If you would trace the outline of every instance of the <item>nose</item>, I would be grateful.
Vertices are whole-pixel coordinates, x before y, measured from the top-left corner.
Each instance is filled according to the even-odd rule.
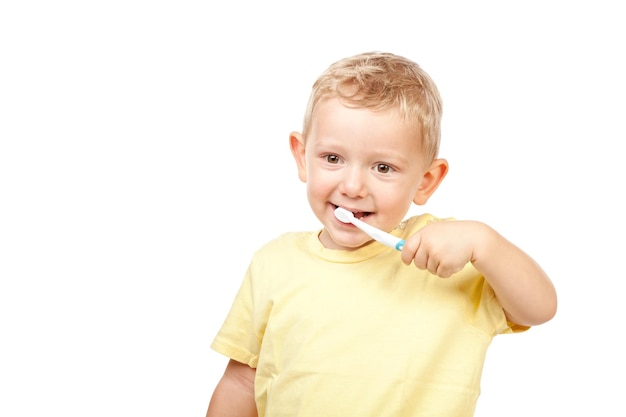
[[[366,177],[366,173],[364,173],[356,167],[351,168],[353,169],[347,169],[343,172],[344,174],[339,184],[339,191],[344,195],[351,198],[361,198],[367,195]]]

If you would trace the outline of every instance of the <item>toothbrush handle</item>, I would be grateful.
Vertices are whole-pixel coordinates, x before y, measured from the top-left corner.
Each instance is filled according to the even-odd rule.
[[[399,251],[401,251],[405,243],[404,240],[393,235],[376,228],[360,220],[353,217],[350,222],[374,239],[387,246]]]

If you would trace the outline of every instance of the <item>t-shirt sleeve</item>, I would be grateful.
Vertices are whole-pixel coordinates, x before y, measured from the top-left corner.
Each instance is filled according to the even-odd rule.
[[[258,360],[262,337],[262,333],[255,328],[252,271],[251,266],[247,271],[229,312],[222,326],[211,345],[212,349],[232,359],[242,363],[247,364],[251,367],[256,368]]]
[[[464,293],[468,294],[470,301],[469,306],[468,317],[469,321],[479,328],[493,336],[499,334],[524,332],[530,327],[516,324],[507,320],[505,312],[497,299],[493,290],[489,284],[471,264],[468,264],[456,277],[457,284]]]
[[[469,262],[464,269],[454,275],[456,281],[460,291],[468,295],[469,299],[467,317],[470,323],[491,335],[522,332],[528,330],[530,326],[524,326],[508,321],[505,312],[497,299],[493,290],[486,280],[481,275]],[[454,217],[446,218],[440,218],[427,214],[410,218],[401,228],[404,229],[403,238],[407,238],[421,228],[433,222],[446,221],[456,221]]]

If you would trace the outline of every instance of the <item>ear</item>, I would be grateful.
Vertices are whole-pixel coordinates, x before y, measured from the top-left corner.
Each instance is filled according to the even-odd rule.
[[[416,205],[424,205],[435,191],[446,175],[448,171],[448,162],[444,159],[436,159],[431,164],[428,170],[424,174],[419,187],[413,201]]]
[[[303,182],[307,182],[307,177],[305,153],[305,146],[304,141],[302,135],[298,132],[292,132],[289,138],[290,144],[290,148],[296,162],[298,170],[299,179]]]

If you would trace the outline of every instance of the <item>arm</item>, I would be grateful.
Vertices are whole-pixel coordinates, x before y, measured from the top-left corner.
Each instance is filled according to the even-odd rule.
[[[254,387],[255,369],[233,360],[230,360],[222,377],[216,387],[208,407],[207,417],[257,417],[257,412],[254,394]]]
[[[462,269],[467,262],[471,262],[490,284],[493,289],[509,320],[520,325],[538,325],[551,319],[556,313],[557,302],[556,293],[552,283],[546,274],[533,259],[490,227],[482,223],[473,221],[449,221],[429,224],[408,239],[402,251],[402,260],[407,265],[413,262],[419,269],[427,269],[431,272],[445,278]]]

